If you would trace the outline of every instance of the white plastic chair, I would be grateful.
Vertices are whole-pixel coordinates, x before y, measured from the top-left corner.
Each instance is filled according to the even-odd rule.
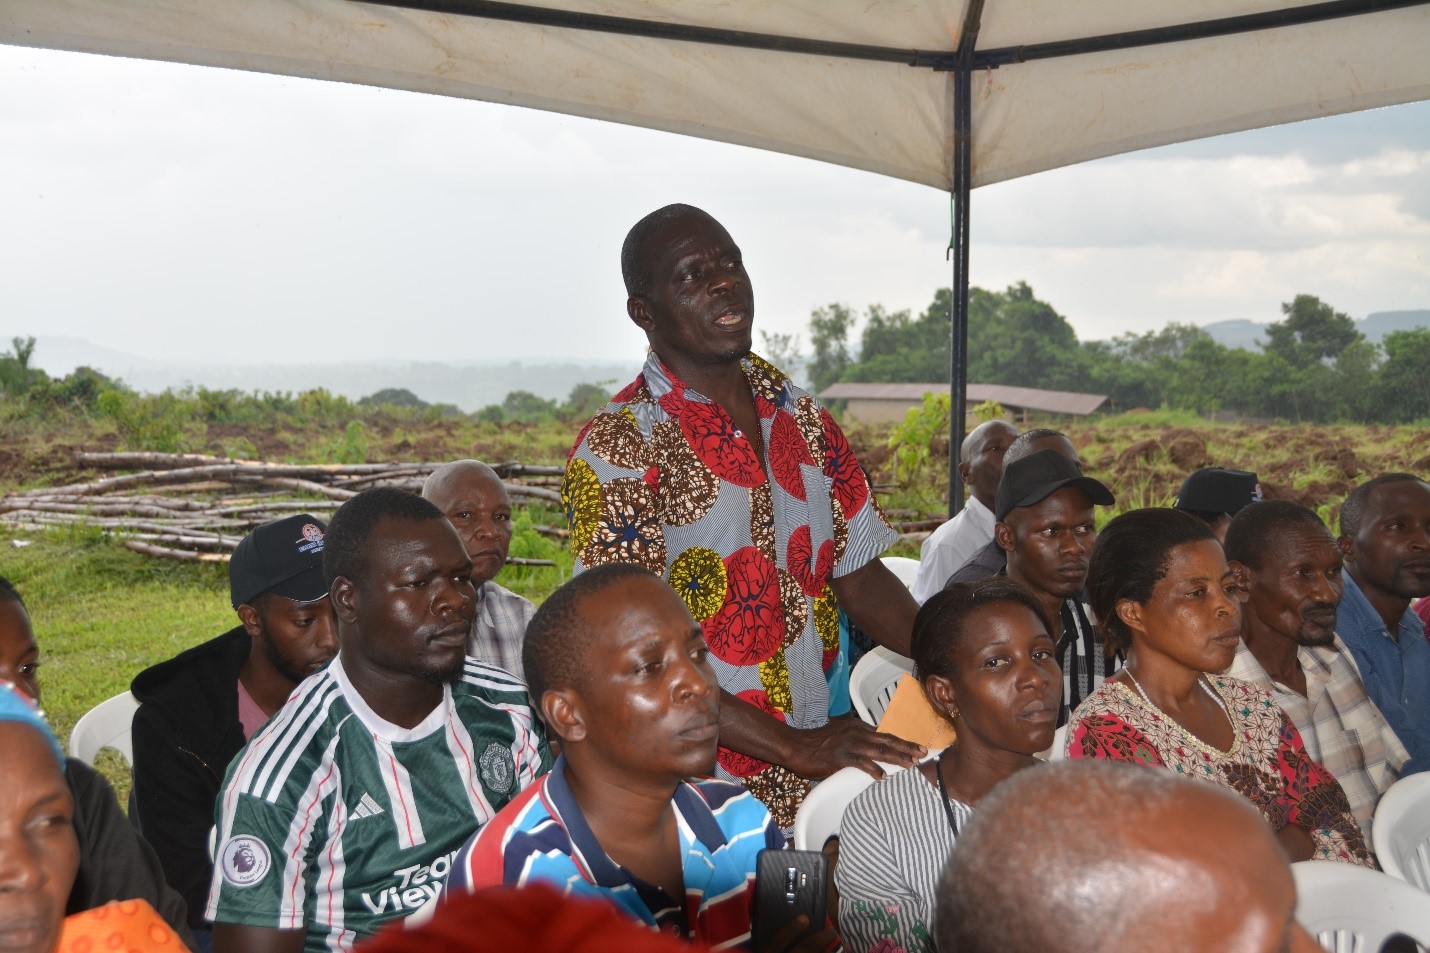
[[[913,672],[913,661],[882,646],[876,646],[862,657],[851,672],[849,688],[852,704],[861,719],[875,727],[887,708],[900,677]]]
[[[1372,843],[1384,873],[1413,884],[1422,890],[1430,891],[1430,773],[1420,773],[1400,779],[1387,790],[1377,805],[1372,820]]]
[[[1296,918],[1318,941],[1327,953],[1376,953],[1387,937],[1397,932],[1411,936],[1422,944],[1430,944],[1430,897],[1410,884],[1379,872],[1345,863],[1325,861],[1303,861],[1291,865],[1298,893]]]
[[[126,691],[100,703],[82,716],[72,730],[68,746],[70,755],[92,766],[99,751],[107,747],[118,751],[132,769],[133,763],[133,752],[131,738],[131,724],[139,704],[130,691]]]
[[[1067,738],[1070,725],[1064,725],[1056,729],[1051,749],[1041,754],[1046,761],[1060,761],[1066,759],[1066,752]]]
[[[821,850],[829,837],[838,834],[844,812],[853,799],[876,781],[872,776],[858,768],[846,767],[836,772],[813,787],[797,811],[794,827],[794,846],[800,850]]]
[[[917,579],[921,561],[906,557],[888,556],[881,557],[881,561],[907,588],[912,589]]]

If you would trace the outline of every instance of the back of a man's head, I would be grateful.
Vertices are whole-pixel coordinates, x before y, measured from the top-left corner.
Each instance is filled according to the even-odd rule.
[[[1273,923],[1277,935],[1263,938],[1266,951],[1278,951],[1292,934],[1302,942],[1288,948],[1304,950],[1305,934],[1286,927],[1296,899],[1289,868],[1266,822],[1247,801],[1226,790],[1155,769],[1104,762],[1057,762],[1013,775],[985,798],[959,839],[939,887],[934,933],[940,953],[1093,953],[1099,951],[1263,950],[1263,945],[1244,945],[1247,937]]]
[[[1010,444],[1004,456],[1004,466],[1043,450],[1052,449],[1080,464],[1080,460],[1069,438],[1061,432],[1047,428],[1033,428],[1018,435]]]

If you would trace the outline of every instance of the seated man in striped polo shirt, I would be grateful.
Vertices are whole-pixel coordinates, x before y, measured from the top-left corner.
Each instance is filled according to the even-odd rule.
[[[532,696],[563,752],[549,775],[514,799],[460,851],[446,889],[465,892],[496,885],[552,884],[569,894],[605,897],[629,915],[656,929],[720,949],[749,942],[756,856],[761,849],[783,847],[784,839],[764,805],[738,785],[716,780],[690,780],[713,772],[718,739],[720,694],[701,629],[673,588],[648,570],[625,562],[595,566],[564,585],[539,608],[527,630],[523,661]]]
[[[379,488],[361,492],[338,509],[328,530],[323,566],[339,628],[340,653],[325,669],[307,679],[231,762],[217,806],[217,849],[207,917],[214,921],[215,951],[343,951],[437,896],[459,846],[550,766],[550,752],[521,682],[508,673],[465,656],[475,605],[471,562],[455,529],[433,504],[403,490]]]

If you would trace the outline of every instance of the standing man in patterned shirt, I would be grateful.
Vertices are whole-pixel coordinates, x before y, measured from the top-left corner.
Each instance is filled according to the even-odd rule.
[[[586,426],[571,453],[563,489],[577,571],[606,562],[637,562],[669,580],[702,627],[722,691],[719,765],[727,778],[739,778],[787,828],[810,783],[851,764],[879,774],[878,762],[908,766],[923,750],[840,714],[847,709],[847,670],[840,669],[840,608],[876,641],[906,656],[917,604],[877,556],[897,538],[878,509],[864,473],[834,419],[781,372],[750,352],[754,294],[737,245],[714,218],[693,206],[671,205],[652,213],[633,226],[621,250],[629,318],[647,334],[651,350],[641,375]]]
[[[521,682],[499,669],[468,659],[465,652],[474,606],[470,561],[454,528],[430,502],[392,487],[361,492],[338,508],[325,541],[324,570],[339,627],[340,655],[322,671],[308,678],[231,763],[216,810],[215,874],[207,911],[218,953],[346,951],[389,921],[407,916],[438,894],[461,843],[549,767],[550,754]]]
[[[436,468],[423,484],[422,496],[440,509],[457,530],[473,564],[471,579],[476,592],[477,602],[467,653],[476,660],[497,666],[523,679],[522,644],[526,628],[537,608],[532,602],[493,581],[505,564],[512,535],[512,507],[504,482],[490,466],[474,460],[459,460]]]
[[[1227,524],[1224,546],[1227,559],[1245,593],[1242,638],[1228,675],[1267,689],[1299,730],[1309,756],[1333,774],[1346,793],[1352,811],[1369,842],[1371,818],[1381,795],[1398,779],[1409,754],[1367,693],[1350,651],[1335,632],[1337,607],[1343,595],[1343,560],[1334,538],[1314,511],[1288,501],[1264,501],[1245,506]]]

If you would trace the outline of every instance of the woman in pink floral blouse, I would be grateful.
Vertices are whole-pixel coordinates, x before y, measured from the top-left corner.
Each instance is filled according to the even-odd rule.
[[[1086,699],[1072,715],[1067,757],[1118,760],[1159,767],[1227,787],[1249,799],[1268,820],[1291,860],[1321,859],[1375,866],[1343,791],[1332,775],[1307,755],[1298,731],[1266,690],[1218,674],[1231,664],[1240,636],[1241,604],[1222,550],[1205,522],[1171,509],[1142,509],[1115,518],[1099,536],[1087,578],[1091,604],[1107,639],[1126,655],[1125,668]]]

